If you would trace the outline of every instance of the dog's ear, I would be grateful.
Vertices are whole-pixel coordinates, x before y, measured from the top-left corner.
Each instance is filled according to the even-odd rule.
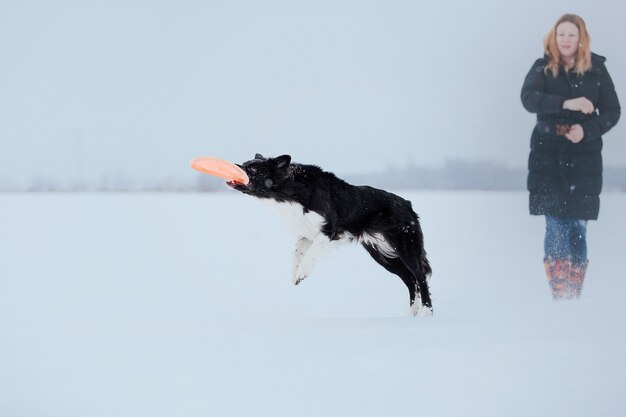
[[[291,159],[290,155],[284,155],[274,158],[275,165],[277,169],[282,169],[289,166]]]
[[[257,153],[256,152],[254,159],[259,159],[263,160],[265,159],[261,154]]]

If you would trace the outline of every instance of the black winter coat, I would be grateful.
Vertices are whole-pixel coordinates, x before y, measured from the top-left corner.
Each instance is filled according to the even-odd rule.
[[[527,186],[530,193],[529,206],[531,215],[547,215],[565,218],[596,220],[599,212],[599,196],[602,186],[602,160],[601,151],[603,144],[601,136],[616,124],[620,116],[620,105],[610,76],[604,64],[605,58],[592,53],[592,68],[581,76],[572,71],[561,70],[555,79],[551,71],[543,72],[549,60],[545,57],[536,61],[525,78],[521,94],[522,103],[528,111],[537,114],[537,123],[532,133],[528,166],[529,170]],[[585,96],[593,103],[596,111],[588,115],[578,111],[563,110],[564,100]],[[584,131],[583,141],[575,144],[556,133],[558,124],[572,125],[580,124]]]

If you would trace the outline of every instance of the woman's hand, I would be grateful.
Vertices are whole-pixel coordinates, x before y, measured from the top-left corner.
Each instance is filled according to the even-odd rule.
[[[563,102],[563,109],[574,111],[579,111],[585,114],[591,114],[595,110],[592,102],[583,96],[573,99],[568,99]]]
[[[575,124],[570,127],[569,131],[565,134],[565,137],[573,143],[578,143],[583,139],[584,135],[584,131],[581,125],[579,124]]]

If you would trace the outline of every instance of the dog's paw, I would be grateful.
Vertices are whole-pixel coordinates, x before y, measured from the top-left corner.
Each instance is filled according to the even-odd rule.
[[[293,285],[297,285],[301,283],[307,276],[308,275],[304,275],[296,273],[293,277],[292,279],[293,283]]]
[[[313,259],[307,257],[301,261],[297,267],[293,276],[293,281],[296,286],[303,280],[309,276],[313,268]]]
[[[293,281],[294,285],[297,285],[311,274],[312,266],[313,266],[311,262],[306,262],[306,261],[299,264],[293,276]]]
[[[433,315],[433,311],[432,307],[429,307],[425,306],[419,302],[415,302],[411,307],[410,310],[412,315],[418,317],[430,317]]]

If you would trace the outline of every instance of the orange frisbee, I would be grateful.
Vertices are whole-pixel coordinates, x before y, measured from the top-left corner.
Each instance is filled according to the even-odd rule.
[[[235,164],[229,161],[223,159],[211,157],[200,157],[192,160],[191,163],[192,168],[201,172],[215,176],[230,181],[234,181],[245,185],[249,183],[249,178],[245,172]]]

